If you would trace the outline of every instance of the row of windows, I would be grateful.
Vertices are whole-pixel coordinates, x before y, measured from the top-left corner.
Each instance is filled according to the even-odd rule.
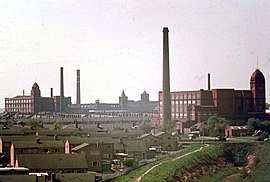
[[[201,97],[201,93],[199,92],[184,92],[182,93],[172,93],[170,94],[171,98],[171,100],[176,100],[191,99],[200,99]],[[162,92],[159,96],[159,99],[162,100]]]
[[[15,103],[31,103],[31,99],[27,99],[21,100],[17,99],[19,100],[15,99],[17,100],[13,99],[8,100],[10,99],[8,99],[4,102],[8,103],[12,103],[10,104]]]
[[[32,104],[6,104],[6,107],[10,107],[8,108],[14,107],[18,107],[16,108],[21,107],[19,108],[24,107],[31,107]]]
[[[26,109],[28,108],[21,109],[15,108],[6,108],[6,111],[11,112],[19,112],[17,111],[24,113],[31,113],[32,111],[32,109],[30,108]]]

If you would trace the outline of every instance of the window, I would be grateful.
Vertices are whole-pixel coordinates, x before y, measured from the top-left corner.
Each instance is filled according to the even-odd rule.
[[[99,163],[95,161],[93,161],[92,164],[92,166],[99,166]]]

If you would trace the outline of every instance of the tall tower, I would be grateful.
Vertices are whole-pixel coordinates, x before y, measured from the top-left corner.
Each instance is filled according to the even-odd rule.
[[[41,102],[40,104],[41,96],[41,91],[40,93],[39,85],[35,82],[32,87],[31,94],[31,101],[32,99],[31,109],[33,113],[38,113],[41,109]]]
[[[170,90],[170,80],[169,61],[169,46],[168,33],[169,31],[167,27],[164,27],[163,30],[163,80],[162,99],[162,125],[164,125],[164,123],[171,120],[171,107]]]
[[[124,90],[122,90],[122,93],[120,97],[119,98],[119,105],[121,110],[127,110],[128,97],[126,96]]]
[[[76,100],[76,104],[79,105],[81,104],[81,100],[80,96],[81,98],[80,93],[80,71],[78,68],[77,73],[77,92],[76,97],[77,95]]]
[[[256,69],[253,73],[250,79],[250,90],[252,91],[253,99],[253,104],[254,112],[265,113],[266,106],[265,105],[266,101],[265,103],[266,98],[265,93],[265,78],[262,72],[258,69]]]
[[[64,110],[64,104],[65,106],[64,101],[64,84],[63,71],[63,67],[60,67],[60,112],[61,114]]]
[[[149,102],[150,101],[149,98],[149,94],[147,94],[147,93],[144,89],[144,91],[141,95],[141,101],[144,102]]]

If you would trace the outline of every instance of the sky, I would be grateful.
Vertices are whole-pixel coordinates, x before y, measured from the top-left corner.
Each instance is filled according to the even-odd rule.
[[[158,92],[162,90],[162,27],[169,27],[170,67],[171,91],[177,91],[207,89],[207,74],[211,73],[211,88],[222,88],[249,89],[250,76],[257,67],[262,71],[266,79],[267,101],[269,102],[270,85],[268,81],[270,77],[270,0],[264,0],[145,0],[21,0],[0,0],[0,7],[0,107],[4,108],[4,98],[22,95],[24,89],[26,95],[30,95],[32,85],[37,82],[41,90],[41,95],[45,97],[50,96],[50,88],[54,88],[54,95],[60,95],[60,67],[64,67],[64,95],[72,97],[72,103],[76,103],[76,70],[80,68],[81,76],[81,103],[93,103],[97,98],[102,103],[117,103],[123,89],[130,100],[140,100],[140,95],[145,90],[150,96],[150,100],[158,100]]]

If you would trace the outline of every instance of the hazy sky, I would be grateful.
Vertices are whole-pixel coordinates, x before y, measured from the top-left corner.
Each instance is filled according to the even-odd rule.
[[[224,88],[249,89],[249,80],[252,73],[257,68],[257,55],[259,62],[259,67],[264,74],[268,82],[270,75],[270,0],[264,0],[163,0],[40,0],[0,0],[0,7],[0,107],[4,106],[4,98],[21,95],[25,88],[25,95],[30,95],[31,87],[35,81],[39,84],[42,96],[50,96],[50,87],[54,88],[54,95],[59,95],[60,66],[64,67],[64,78],[65,96],[71,96],[73,104],[76,100],[76,70],[81,69],[81,97],[82,103],[91,103],[98,99],[102,102],[117,102],[123,88],[130,100],[139,100],[144,88],[150,95],[150,100],[157,100],[158,94],[162,87],[162,30],[165,26],[169,28],[171,91],[194,90],[207,87],[206,79],[207,73],[211,73],[212,88]],[[269,94],[270,85],[267,83],[267,90]]]

